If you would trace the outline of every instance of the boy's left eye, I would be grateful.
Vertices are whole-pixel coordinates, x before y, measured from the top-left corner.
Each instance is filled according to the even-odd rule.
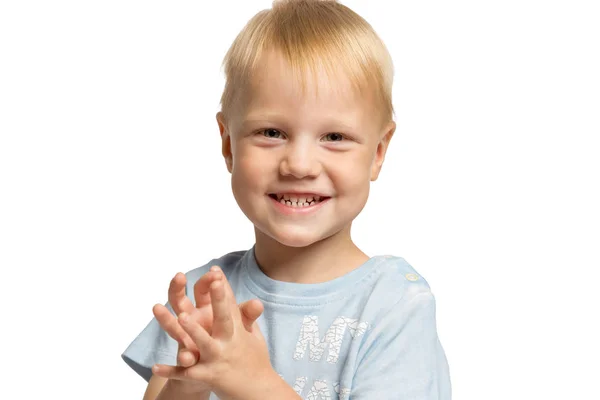
[[[344,137],[342,134],[338,133],[330,133],[326,135],[325,138],[329,138],[329,140],[325,139],[325,141],[341,141],[345,138]]]

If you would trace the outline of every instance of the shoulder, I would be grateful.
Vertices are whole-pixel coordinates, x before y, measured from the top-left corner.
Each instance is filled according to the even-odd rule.
[[[378,256],[377,272],[374,276],[365,306],[365,313],[372,327],[378,327],[371,332],[376,337],[380,335],[394,335],[405,329],[426,330],[430,333],[435,333],[436,329],[435,325],[436,301],[428,282],[417,270],[402,257],[390,256]]]
[[[380,256],[379,271],[374,282],[372,295],[369,300],[369,309],[373,313],[365,315],[368,325],[359,347],[352,391],[352,399],[390,398],[390,389],[397,393],[411,393],[411,398],[450,399],[450,385],[448,363],[437,332],[435,300],[428,283],[424,277],[403,258],[391,256]],[[384,382],[393,382],[392,386],[380,385]]]
[[[430,286],[424,276],[419,273],[416,269],[403,258],[401,257],[389,255],[375,257],[379,260],[380,279],[389,280],[391,284],[397,285],[401,287],[407,287],[409,286],[418,290],[431,290]]]
[[[377,260],[376,272],[373,276],[371,296],[382,301],[385,299],[385,303],[390,305],[406,303],[410,302],[416,298],[433,297],[430,285],[423,275],[422,275],[409,263],[402,257],[387,255],[373,257]]]

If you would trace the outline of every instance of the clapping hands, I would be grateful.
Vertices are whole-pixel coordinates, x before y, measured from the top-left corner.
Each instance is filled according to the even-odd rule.
[[[159,304],[154,306],[153,312],[160,325],[178,344],[177,366],[155,365],[152,373],[166,378],[185,381],[186,392],[203,393],[212,391],[224,398],[234,395],[239,390],[239,382],[263,374],[272,372],[267,346],[258,326],[255,322],[264,310],[262,303],[257,299],[250,300],[238,306],[231,288],[224,274],[218,267],[214,266],[195,283],[194,288],[195,306],[185,294],[186,279],[184,274],[178,273],[171,282],[169,289],[169,302],[177,318],[164,306]]]

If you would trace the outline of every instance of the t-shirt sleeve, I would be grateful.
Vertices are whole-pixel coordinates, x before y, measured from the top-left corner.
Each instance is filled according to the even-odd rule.
[[[363,357],[359,362],[354,378],[349,400],[395,399],[412,400],[451,400],[451,390],[448,363],[437,333],[435,299],[430,290],[424,290],[402,300],[393,307],[373,329],[365,343],[366,349]]]
[[[155,363],[171,365],[176,365],[176,360],[178,345],[177,341],[172,338],[162,329],[157,320],[154,317],[143,330],[131,343],[121,355],[123,360],[137,373],[148,382],[152,375],[151,368]],[[168,302],[164,305],[174,314],[173,310]]]

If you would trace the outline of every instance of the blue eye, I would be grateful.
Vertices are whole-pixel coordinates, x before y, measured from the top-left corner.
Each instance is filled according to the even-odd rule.
[[[278,138],[281,136],[281,132],[275,129],[265,129],[261,131],[263,135],[264,136],[270,138]]]
[[[342,141],[344,137],[342,134],[338,133],[330,133],[325,136],[326,138],[328,137],[331,139],[329,140],[324,140],[327,141]]]

